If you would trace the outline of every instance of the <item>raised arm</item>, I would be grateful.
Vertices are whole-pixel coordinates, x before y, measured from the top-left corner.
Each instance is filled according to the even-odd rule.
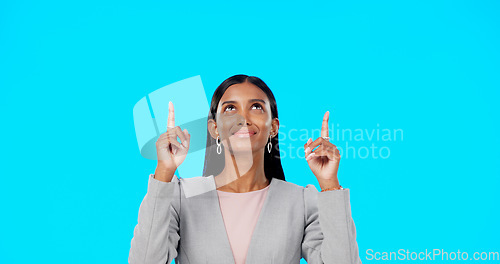
[[[190,137],[187,130],[182,131],[179,126],[175,126],[174,105],[169,101],[169,110],[167,126],[167,131],[159,136],[156,142],[158,164],[154,174],[149,175],[148,190],[139,208],[138,223],[134,230],[134,236],[131,242],[131,248],[129,254],[129,264],[170,264],[177,255],[177,248],[180,237],[179,235],[180,209],[180,188],[179,179],[174,174],[178,166],[184,161],[189,149]],[[176,139],[180,137],[181,143]]]
[[[177,250],[179,239],[179,228],[180,188],[178,178],[174,177],[171,182],[164,182],[155,179],[153,173],[149,177],[148,188],[147,192],[139,208],[138,223],[135,227],[128,259],[130,264],[170,264],[177,256]]]
[[[302,256],[308,263],[317,264],[345,264],[360,264],[359,250],[356,239],[356,229],[351,214],[351,210],[349,193],[349,189],[318,192],[314,185],[310,184],[304,190],[304,195],[306,218],[306,225],[304,238],[302,244]]]

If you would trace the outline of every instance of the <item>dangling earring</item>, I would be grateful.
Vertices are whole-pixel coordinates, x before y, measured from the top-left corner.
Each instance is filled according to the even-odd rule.
[[[217,148],[217,153],[220,154],[221,154],[221,145],[220,140],[218,135],[216,140]]]
[[[267,143],[267,147],[268,153],[271,153],[272,144],[271,141],[271,136],[270,134],[268,145]]]

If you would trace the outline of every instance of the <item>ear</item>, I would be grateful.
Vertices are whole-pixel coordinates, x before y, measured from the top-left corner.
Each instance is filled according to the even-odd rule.
[[[278,118],[274,118],[272,121],[271,127],[272,125],[271,131],[271,135],[274,135],[271,137],[274,137],[278,135],[279,126],[279,122]]]
[[[217,129],[217,125],[214,119],[209,119],[207,124],[208,130],[213,139],[216,139],[218,135]]]

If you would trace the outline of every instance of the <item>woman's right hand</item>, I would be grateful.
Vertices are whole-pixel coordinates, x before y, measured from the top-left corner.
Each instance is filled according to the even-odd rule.
[[[155,179],[170,182],[175,172],[185,159],[190,146],[190,135],[186,128],[182,131],[180,127],[175,125],[174,107],[172,102],[169,102],[169,110],[167,126],[167,131],[159,136],[156,142],[158,164],[155,173]],[[182,143],[177,140],[178,136]]]

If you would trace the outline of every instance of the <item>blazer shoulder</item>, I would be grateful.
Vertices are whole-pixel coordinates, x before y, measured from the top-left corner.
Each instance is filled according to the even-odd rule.
[[[274,178],[273,177],[273,181],[275,180],[277,181],[277,185],[280,185],[280,189],[286,190],[290,192],[301,192],[299,193],[305,192],[318,193],[318,191],[316,187],[312,184],[309,184],[304,187],[304,186],[299,185],[292,182],[289,182]]]
[[[277,181],[278,189],[282,190],[280,191],[290,193],[294,195],[299,195],[297,194],[308,196],[314,195],[318,193],[318,189],[313,184],[309,184],[304,187],[304,186],[299,185],[292,182],[288,182],[280,179],[273,178],[273,181]]]
[[[186,198],[203,194],[212,191],[216,189],[215,182],[212,176],[195,176],[197,177],[185,178],[178,178],[179,184],[184,193]]]

